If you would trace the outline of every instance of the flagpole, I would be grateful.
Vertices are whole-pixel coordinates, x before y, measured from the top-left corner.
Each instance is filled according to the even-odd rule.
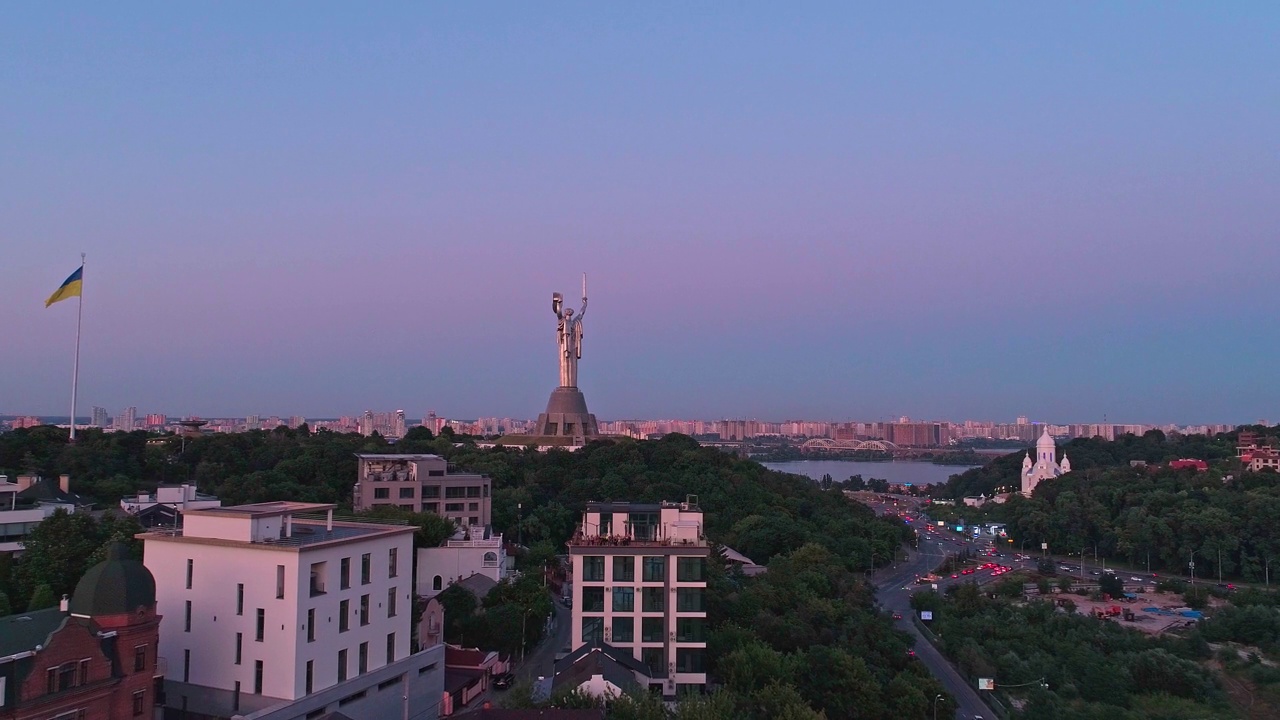
[[[81,279],[81,286],[78,298],[77,327],[73,372],[73,380],[71,404],[70,431],[69,441],[74,444],[76,437],[76,416],[78,381],[78,368],[79,360],[83,302],[83,271],[85,264],[85,254],[82,252]]]

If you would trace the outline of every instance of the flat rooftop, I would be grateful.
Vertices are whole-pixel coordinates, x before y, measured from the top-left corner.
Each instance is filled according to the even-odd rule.
[[[435,454],[375,454],[355,453],[356,457],[363,459],[405,460],[443,460],[443,457]]]
[[[326,521],[295,518],[292,525],[292,536],[283,538],[273,537],[257,541],[238,540],[184,535],[184,528],[157,528],[134,536],[141,539],[171,539],[185,542],[270,548],[300,548],[328,543],[354,540],[396,533],[412,533],[414,528],[406,524],[382,524],[375,522],[346,522],[334,521],[332,529],[327,529]],[[203,511],[189,511],[189,514]]]
[[[321,503],[311,503],[284,501],[274,501],[233,506],[188,510],[185,514],[192,515],[204,515],[234,517],[267,517],[279,515],[287,515],[328,511],[336,508],[337,504]]]
[[[692,511],[700,511],[696,503],[684,503],[665,501],[658,503],[634,503],[623,501],[600,502],[590,501],[584,505],[587,512],[655,512],[665,508],[669,509],[674,508]]]

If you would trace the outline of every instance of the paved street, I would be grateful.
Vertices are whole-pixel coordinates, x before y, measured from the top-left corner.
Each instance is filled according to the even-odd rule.
[[[554,673],[554,662],[556,653],[570,644],[571,611],[563,606],[558,598],[553,598],[553,605],[555,609],[555,626],[537,647],[527,653],[524,663],[514,670],[518,681],[535,680],[540,676],[549,677]]]

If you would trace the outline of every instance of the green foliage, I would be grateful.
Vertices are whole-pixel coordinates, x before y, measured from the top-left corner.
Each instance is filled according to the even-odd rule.
[[[0,592],[0,617],[3,617],[12,614],[12,608],[7,593]]]
[[[119,520],[109,513],[100,521],[85,513],[67,513],[60,509],[39,524],[24,540],[24,552],[14,571],[16,584],[21,597],[31,597],[38,587],[47,586],[55,598],[65,594],[70,595],[84,572],[100,559],[109,540],[126,533],[125,528],[138,526],[133,519]],[[130,545],[137,543],[129,537]]]
[[[28,602],[27,611],[29,612],[52,607],[58,604],[59,600],[49,585],[45,584],[37,586]]]
[[[377,519],[399,520],[415,527],[414,548],[439,547],[459,529],[455,523],[435,513],[417,513],[391,505],[379,505],[357,515]]]
[[[1117,598],[1122,597],[1124,592],[1123,581],[1119,576],[1113,573],[1104,573],[1099,579],[1099,587],[1101,592],[1106,594],[1113,598]]]

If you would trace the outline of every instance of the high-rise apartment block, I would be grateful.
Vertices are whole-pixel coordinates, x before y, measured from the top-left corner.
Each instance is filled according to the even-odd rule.
[[[92,410],[91,422],[94,427],[105,428],[110,424],[110,416],[105,408],[94,406]]]
[[[358,480],[353,491],[353,505],[356,512],[382,505],[389,505],[416,512],[431,512],[447,518],[462,526],[485,526],[491,524],[491,479],[485,475],[450,472],[447,461],[441,456],[429,454],[358,454]]]
[[[602,643],[627,652],[648,668],[650,687],[670,698],[683,691],[701,692],[705,687],[706,619],[706,563],[709,551],[695,497],[688,502],[651,504],[625,503],[588,503],[580,527],[568,544],[574,580],[572,604],[572,649]]]
[[[344,715],[360,720],[385,717],[433,717],[443,684],[442,647],[418,652],[410,645],[413,607],[412,526],[334,521],[332,505],[285,502],[266,503],[186,511],[183,528],[143,532],[145,565],[156,578],[156,597],[161,620],[160,655],[166,659],[166,708],[175,712],[189,708],[201,718],[240,716],[273,720],[313,717],[341,706]]]
[[[137,407],[130,406],[124,409],[122,413],[116,416],[113,423],[115,430],[129,432],[135,429],[136,423]]]

